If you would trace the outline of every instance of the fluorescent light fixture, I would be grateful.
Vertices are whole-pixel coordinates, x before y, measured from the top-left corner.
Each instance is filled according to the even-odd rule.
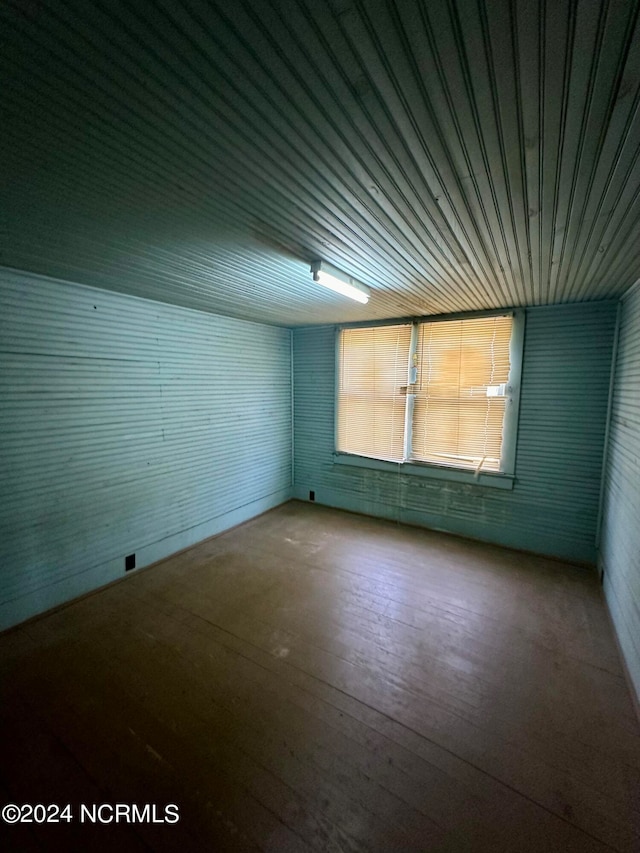
[[[369,288],[324,261],[317,260],[311,263],[311,270],[314,281],[334,291],[364,304],[368,302],[370,294]]]

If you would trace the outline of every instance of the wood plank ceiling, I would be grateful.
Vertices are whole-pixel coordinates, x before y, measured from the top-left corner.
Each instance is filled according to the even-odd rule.
[[[325,0],[181,0],[5,0],[0,6],[2,87],[0,264],[195,308],[286,325],[344,321],[618,297],[640,276],[640,43],[638,0]],[[321,257],[373,287],[369,305],[359,306],[314,284],[307,265]]]

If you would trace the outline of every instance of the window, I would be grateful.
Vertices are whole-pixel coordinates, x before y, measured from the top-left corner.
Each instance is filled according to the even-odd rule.
[[[341,333],[340,384],[338,415],[338,450],[355,454],[393,461],[404,461],[405,455],[406,407],[407,403],[406,390],[412,329],[411,325],[345,329]]]
[[[523,327],[521,314],[510,313],[425,322],[342,329],[339,334],[338,350],[337,453],[396,463],[417,463],[478,473],[513,474]]]

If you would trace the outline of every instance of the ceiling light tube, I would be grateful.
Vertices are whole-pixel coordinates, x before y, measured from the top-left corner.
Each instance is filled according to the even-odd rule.
[[[311,263],[311,271],[313,275],[313,280],[322,285],[334,291],[364,304],[368,302],[370,294],[369,288],[324,261],[317,260]]]

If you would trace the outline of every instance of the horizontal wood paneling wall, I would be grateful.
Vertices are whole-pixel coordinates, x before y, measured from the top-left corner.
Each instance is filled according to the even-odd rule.
[[[3,487],[0,496],[0,629],[123,575],[125,555],[135,553],[138,568],[259,513],[291,497],[291,404],[290,331],[185,309],[92,288],[0,270],[0,460]]]
[[[307,500],[311,489],[319,503],[440,529],[575,561],[595,563],[595,538],[616,306],[613,302],[530,308],[527,312],[515,486],[512,491],[333,464],[334,436],[335,326],[309,327],[294,331],[295,423],[295,496]]]
[[[640,288],[636,287],[622,303],[605,481],[605,494],[600,549],[600,566],[604,571],[603,585],[606,597],[629,672],[640,702]]]

